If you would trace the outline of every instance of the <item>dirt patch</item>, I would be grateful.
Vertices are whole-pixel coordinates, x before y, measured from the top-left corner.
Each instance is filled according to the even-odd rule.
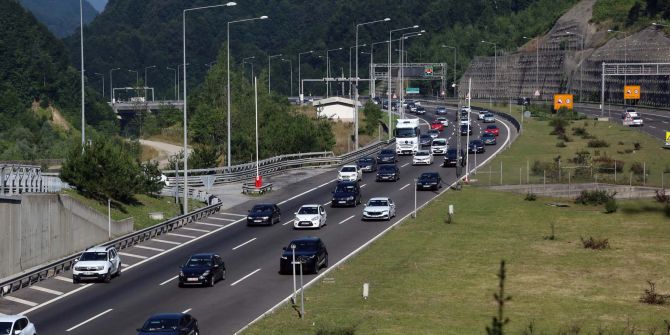
[[[71,126],[63,116],[58,109],[54,108],[50,106],[49,109],[51,113],[51,122],[53,126],[59,127],[64,130],[66,131],[70,131],[72,127]]]

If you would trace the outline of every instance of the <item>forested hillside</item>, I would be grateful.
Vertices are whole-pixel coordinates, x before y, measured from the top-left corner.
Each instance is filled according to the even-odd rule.
[[[72,135],[76,136],[77,132],[62,125],[56,126],[48,107],[52,106],[58,108],[69,123],[79,128],[78,116],[80,111],[80,84],[78,72],[70,65],[66,49],[63,43],[54,36],[15,0],[0,0],[0,26],[12,28],[0,30],[0,160],[28,160],[40,158],[63,158]],[[87,101],[87,114],[89,125],[114,131],[116,122],[109,109],[94,102],[94,96],[88,96]]]
[[[61,38],[71,35],[80,25],[80,15],[79,0],[20,0],[20,3],[27,9],[55,35]],[[83,0],[83,16],[84,24],[88,24],[94,19],[98,12],[88,1]]]

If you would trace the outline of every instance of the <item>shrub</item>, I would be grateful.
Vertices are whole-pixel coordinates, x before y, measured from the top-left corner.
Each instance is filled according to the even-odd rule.
[[[665,190],[663,189],[659,190],[656,190],[655,193],[656,193],[655,198],[657,202],[662,203],[668,203],[670,200],[670,196],[666,194]]]
[[[558,143],[557,141],[556,147],[562,148],[566,147],[566,146],[565,142],[561,141],[559,141]]]
[[[641,176],[642,175],[645,173],[645,167],[642,163],[638,162],[633,162],[630,168],[630,172],[631,172],[635,175]],[[649,173],[649,171],[646,171],[646,173]]]
[[[587,165],[590,163],[591,159],[591,153],[588,151],[584,150],[575,153],[575,157],[569,160],[571,162],[578,165]]]
[[[628,154],[632,153],[633,151],[633,149],[625,149],[624,152]]]
[[[618,144],[619,145],[624,145],[624,142],[623,141],[619,141]]]
[[[594,165],[599,173],[606,173],[613,174],[616,168],[616,173],[622,173],[625,163],[624,161],[616,160],[606,156],[604,157],[599,157],[593,160]]]
[[[640,297],[639,301],[643,303],[654,305],[664,305],[670,297],[670,295],[666,295],[657,293],[655,287],[655,283],[651,281],[647,281],[649,288],[644,290],[644,294]]]
[[[639,151],[641,148],[641,144],[639,142],[635,142],[633,143],[634,149],[634,150]]]
[[[577,136],[581,136],[588,135],[588,133],[585,128],[578,127],[574,127],[576,128],[573,128],[573,135]]]
[[[524,199],[524,200],[529,201],[535,201],[537,199],[537,195],[531,192],[530,192],[528,193],[527,193]]]
[[[617,211],[618,209],[618,205],[615,199],[609,199],[605,204],[605,213],[613,213]]]
[[[591,191],[587,190],[583,190],[580,194],[575,200],[575,204],[592,205],[599,205],[606,204],[610,200],[614,199],[616,192],[609,192],[602,190],[595,190]]]
[[[572,142],[572,139],[564,133],[559,133],[557,137],[561,140],[565,142]]]
[[[580,237],[581,242],[584,248],[586,249],[601,250],[610,248],[609,242],[607,238],[601,239],[594,239],[592,236],[587,239]]]
[[[609,147],[609,143],[603,140],[595,139],[591,139],[587,144],[587,146],[591,148],[596,148]]]

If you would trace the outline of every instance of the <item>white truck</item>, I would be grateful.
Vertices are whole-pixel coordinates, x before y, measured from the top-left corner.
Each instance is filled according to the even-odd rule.
[[[398,119],[397,122],[395,131],[396,143],[396,153],[399,155],[406,154],[413,155],[419,148],[419,138],[420,136],[419,119]]]
[[[639,114],[633,109],[629,108],[627,108],[622,115],[622,121],[623,125],[628,126],[643,126],[643,120]]]

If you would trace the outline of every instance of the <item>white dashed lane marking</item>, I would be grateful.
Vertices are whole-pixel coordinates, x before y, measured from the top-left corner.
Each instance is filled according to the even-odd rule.
[[[210,219],[223,221],[226,221],[231,222],[236,221],[236,220],[224,218],[219,218],[211,216],[207,218]]]
[[[66,330],[66,332],[69,332],[91,321],[108,313],[112,311],[114,309],[109,309],[88,319],[79,324],[76,325]]]
[[[221,214],[235,216],[242,217],[246,217],[246,215],[244,215],[233,213],[227,213],[221,212],[223,213],[218,213]]]
[[[338,223],[338,224],[342,225],[341,224],[355,217],[355,215],[353,215],[345,219]]]
[[[136,245],[133,247],[148,250],[156,251],[161,252],[166,250],[164,249],[151,247],[139,245]]]
[[[182,244],[182,243],[171,241],[159,239],[153,239],[150,241],[153,241],[163,243],[175,245],[179,245]]]
[[[402,190],[409,186],[410,186],[410,184],[406,184],[406,185],[399,189],[400,190]]]
[[[195,222],[195,224],[203,225],[208,226],[217,227],[221,227],[222,225],[210,223],[200,222]]]
[[[247,244],[252,242],[258,238],[253,238],[249,240],[231,249],[234,250],[235,250]]]
[[[63,292],[46,288],[40,286],[34,285],[33,286],[29,286],[31,289],[47,293],[55,295],[62,295],[63,293]]]
[[[172,277],[169,279],[159,284],[159,286],[162,286],[178,278],[178,276],[173,276],[175,277]]]
[[[188,238],[192,239],[196,238],[196,236],[183,234],[173,233],[167,233],[167,235],[175,236],[180,237]]]
[[[71,283],[73,279],[65,277],[61,276],[55,276],[54,278],[58,280]]]
[[[180,229],[186,230],[198,232],[202,232],[206,233],[210,231],[209,230],[194,228],[187,227],[183,227]]]
[[[11,301],[25,305],[32,307],[36,306],[39,304],[30,301],[14,297],[10,296],[4,296],[3,298],[7,300]]]
[[[148,257],[125,252],[118,252],[119,255],[135,258],[142,259],[147,259]]]
[[[259,268],[243,277],[240,279],[232,283],[230,286],[234,286],[256,273],[260,271],[261,269]]]

